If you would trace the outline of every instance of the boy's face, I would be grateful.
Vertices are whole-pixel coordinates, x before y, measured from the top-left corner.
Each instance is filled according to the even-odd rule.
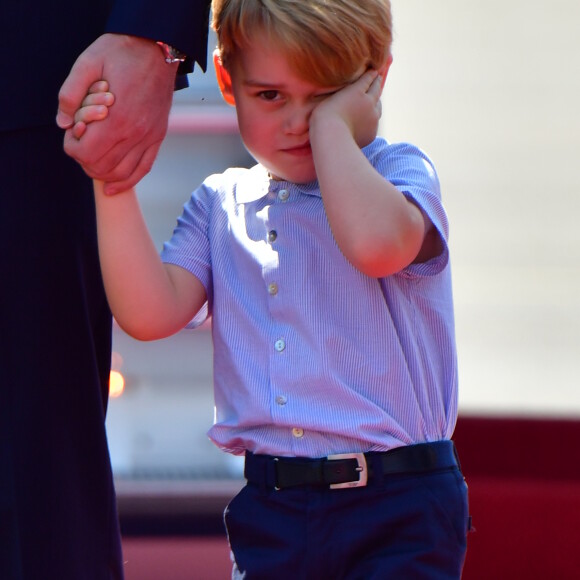
[[[240,133],[246,147],[255,159],[268,169],[274,178],[299,183],[305,183],[317,179],[309,139],[309,122],[311,113],[317,104],[341,88],[318,86],[302,79],[291,69],[284,55],[265,42],[259,40],[240,51],[230,68],[231,88],[235,102]]]

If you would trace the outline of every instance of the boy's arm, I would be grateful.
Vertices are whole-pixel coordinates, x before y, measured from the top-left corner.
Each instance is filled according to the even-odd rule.
[[[194,316],[206,301],[205,288],[195,276],[180,267],[163,263],[153,243],[142,215],[136,195],[133,189],[115,196],[105,196],[102,182],[94,181],[99,253],[104,284],[111,309],[118,323],[128,334],[140,340],[153,340],[171,335],[183,328]]]
[[[404,195],[373,168],[360,149],[375,139],[380,113],[381,79],[376,72],[370,71],[362,75],[359,79],[323,101],[313,111],[310,122],[310,138],[317,175],[328,220],[337,243],[345,256],[357,269],[370,276],[383,277],[398,272],[414,261],[419,255],[431,225],[418,207],[406,199]]]
[[[202,284],[193,274],[177,266],[163,263],[153,243],[142,215],[135,191],[131,189],[116,196],[109,196],[104,193],[104,182],[94,180],[99,255],[103,279],[110,307],[118,323],[129,335],[141,340],[152,340],[169,336],[184,327],[202,307],[206,300],[206,293]],[[73,131],[80,140],[88,124],[107,118],[109,107],[113,105],[115,98],[109,91],[108,81],[102,80],[92,85],[75,115]]]

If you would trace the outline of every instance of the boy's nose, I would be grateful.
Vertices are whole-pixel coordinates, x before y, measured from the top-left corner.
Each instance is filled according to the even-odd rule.
[[[285,124],[285,129],[287,133],[294,134],[303,134],[309,131],[309,122],[314,106],[312,105],[303,105],[295,107],[290,111]]]

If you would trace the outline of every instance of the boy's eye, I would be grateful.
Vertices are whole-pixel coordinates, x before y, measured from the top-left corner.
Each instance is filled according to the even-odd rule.
[[[265,90],[258,93],[259,97],[265,100],[270,101],[274,100],[279,96],[279,92],[276,90]]]

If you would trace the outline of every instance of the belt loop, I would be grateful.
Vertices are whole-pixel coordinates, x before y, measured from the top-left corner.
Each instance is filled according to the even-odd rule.
[[[461,467],[461,465],[457,449],[453,440],[451,442],[453,453],[457,463],[457,466],[460,472],[463,473]]]
[[[278,489],[278,484],[277,467],[278,459],[279,458],[275,457],[271,460],[265,462],[265,476],[261,482],[261,486],[265,493],[267,487]]]

